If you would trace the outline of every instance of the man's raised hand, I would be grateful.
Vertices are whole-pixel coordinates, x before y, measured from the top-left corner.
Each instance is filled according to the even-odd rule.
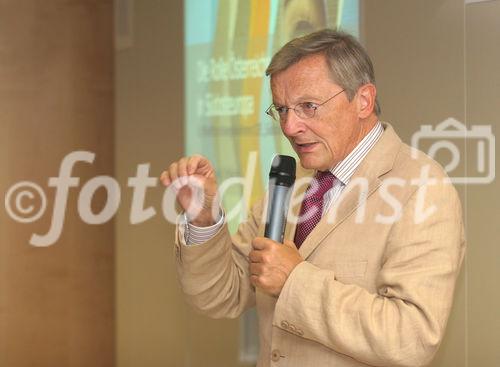
[[[217,185],[215,171],[210,161],[206,158],[200,155],[194,155],[192,156],[184,157],[173,163],[161,174],[160,181],[167,187],[171,187],[175,190],[178,204],[186,213],[190,222],[195,225],[200,227],[209,226],[215,223],[219,214],[220,205],[217,193]]]

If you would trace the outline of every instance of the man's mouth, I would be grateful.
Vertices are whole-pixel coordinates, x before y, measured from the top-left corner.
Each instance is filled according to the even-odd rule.
[[[298,143],[296,141],[295,145],[297,148],[298,152],[306,152],[314,148],[314,146],[318,143],[316,142]]]
[[[302,144],[296,143],[296,144],[301,147],[305,147],[310,146],[317,143],[313,142],[310,142],[312,143],[300,143]]]

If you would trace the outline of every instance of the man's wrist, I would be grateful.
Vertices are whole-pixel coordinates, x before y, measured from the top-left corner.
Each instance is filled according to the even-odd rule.
[[[225,218],[224,217],[224,211],[220,207],[219,214],[219,218],[217,222],[210,226],[199,227],[188,221],[186,214],[184,214],[184,222],[185,224],[184,237],[187,245],[191,245],[204,243],[214,237],[220,230],[223,227]]]
[[[199,228],[208,227],[212,226],[220,221],[223,212],[220,206],[215,214],[215,210],[206,211],[202,211],[196,218],[190,219],[185,213],[185,217],[188,224]]]

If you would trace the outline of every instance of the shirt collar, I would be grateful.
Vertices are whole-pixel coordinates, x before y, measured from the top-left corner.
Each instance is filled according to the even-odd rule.
[[[349,182],[356,169],[368,153],[378,140],[384,131],[384,128],[379,120],[371,130],[346,157],[330,170],[332,173],[342,184],[347,185]]]

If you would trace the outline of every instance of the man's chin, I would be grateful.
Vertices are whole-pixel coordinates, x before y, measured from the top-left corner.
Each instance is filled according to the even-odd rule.
[[[301,166],[305,169],[310,170],[321,170],[319,171],[330,169],[328,168],[323,168],[323,165],[319,164],[321,163],[317,161],[313,158],[302,155],[300,156],[299,157]]]

